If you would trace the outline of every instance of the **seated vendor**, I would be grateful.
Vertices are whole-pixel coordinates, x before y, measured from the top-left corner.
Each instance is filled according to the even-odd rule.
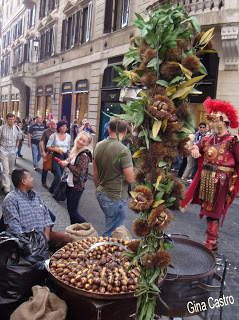
[[[6,230],[15,233],[28,232],[34,230],[43,232],[48,242],[50,251],[56,251],[67,243],[71,241],[71,239],[68,235],[61,233],[52,231],[51,229],[54,224],[51,218],[49,210],[45,205],[42,199],[38,193],[32,190],[34,186],[34,180],[28,170],[24,169],[15,169],[12,173],[12,181],[15,189],[6,196],[3,202],[2,209],[3,219]]]

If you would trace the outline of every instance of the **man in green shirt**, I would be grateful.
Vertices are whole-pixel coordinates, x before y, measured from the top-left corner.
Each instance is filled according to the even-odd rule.
[[[127,124],[125,121],[118,119],[112,119],[109,124],[109,138],[97,143],[94,152],[93,158],[94,182],[97,190],[97,199],[105,215],[105,230],[103,236],[110,236],[115,229],[121,225],[125,225],[126,215],[127,217],[128,201],[128,184],[134,182],[134,175],[132,159],[129,149],[122,144],[121,141],[127,130]],[[123,155],[114,164],[114,160],[121,154]],[[118,129],[118,138],[116,132]]]

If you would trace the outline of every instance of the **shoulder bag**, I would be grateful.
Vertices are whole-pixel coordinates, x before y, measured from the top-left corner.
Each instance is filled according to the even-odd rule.
[[[43,169],[46,171],[52,171],[52,165],[53,157],[52,153],[48,151],[46,154],[45,158],[43,160]],[[54,138],[53,147],[55,143],[55,141],[56,136],[54,132]]]

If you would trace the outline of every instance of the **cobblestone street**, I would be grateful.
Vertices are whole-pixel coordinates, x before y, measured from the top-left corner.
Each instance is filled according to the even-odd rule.
[[[227,320],[239,320],[239,276],[238,271],[239,267],[238,258],[239,254],[238,241],[239,228],[238,219],[239,198],[236,199],[227,214],[223,228],[220,229],[219,248],[219,254],[216,255],[217,266],[215,272],[222,276],[225,259],[229,260],[226,277],[226,288],[224,292],[224,296],[232,296],[234,300],[233,304],[223,307],[223,315],[222,319]],[[41,174],[33,170],[31,154],[30,150],[24,142],[22,155],[25,156],[21,159],[17,159],[16,167],[23,167],[29,170],[34,178],[35,184],[35,190],[40,193],[49,209],[56,215],[56,222],[54,228],[55,231],[65,232],[65,227],[69,225],[70,221],[66,207],[66,203],[57,203],[46,189],[41,186]],[[174,216],[177,221],[173,221],[170,227],[167,231],[172,234],[176,233],[186,235],[191,239],[203,243],[205,237],[204,233],[206,228],[206,219],[200,220],[198,218],[199,206],[191,205],[183,215],[180,211],[174,211]],[[86,187],[80,202],[80,212],[88,222],[90,222],[97,231],[99,236],[102,235],[104,228],[104,216],[95,197],[95,190],[92,173],[92,164],[90,167],[90,174],[87,182]],[[134,238],[131,226],[136,217],[135,213],[129,210],[126,226]],[[212,319],[219,320],[219,308],[209,309],[209,320],[214,315]],[[50,186],[53,176],[50,172],[47,179],[48,186]],[[192,316],[184,319],[190,319],[194,320],[201,319],[197,316]],[[208,294],[214,298],[218,297],[219,293]],[[0,199],[1,205],[4,197],[1,192]],[[215,281],[215,285],[219,286],[219,282]],[[40,168],[43,166],[40,162]]]

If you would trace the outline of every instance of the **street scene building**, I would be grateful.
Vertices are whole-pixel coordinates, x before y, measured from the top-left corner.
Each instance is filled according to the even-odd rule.
[[[208,95],[213,98],[229,100],[239,110],[238,99],[239,72],[238,67],[238,55],[239,9],[236,0],[163,1],[121,0],[71,0],[42,0],[38,1],[30,0],[3,0],[1,11],[1,70],[0,91],[1,105],[0,114],[3,118],[10,111],[21,118],[32,118],[39,114],[46,118],[50,112],[57,119],[61,119],[65,115],[68,121],[72,123],[74,119],[81,121],[84,117],[88,118],[97,129],[98,139],[102,138],[104,124],[108,119],[101,111],[107,112],[120,113],[120,90],[113,81],[116,75],[113,66],[122,64],[123,56],[128,50],[130,38],[134,36],[137,31],[132,22],[135,18],[135,12],[142,14],[146,9],[151,10],[168,3],[173,3],[177,6],[184,3],[184,10],[190,15],[195,15],[200,22],[203,32],[215,26],[213,42],[218,54],[208,54],[201,58],[208,71],[208,75],[198,88],[204,93],[200,95],[191,97],[191,106],[196,118],[196,125],[205,118],[202,103]]]

